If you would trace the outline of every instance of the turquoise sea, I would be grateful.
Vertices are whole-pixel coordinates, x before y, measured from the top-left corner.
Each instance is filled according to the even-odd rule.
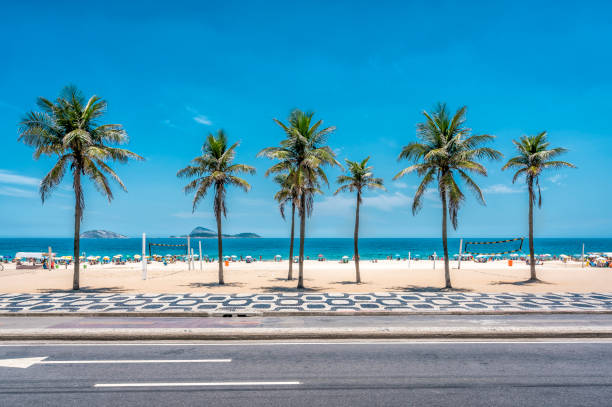
[[[381,259],[398,254],[402,257],[407,257],[409,253],[423,257],[428,256],[436,252],[439,256],[443,252],[440,238],[361,238],[360,243],[361,259]],[[261,257],[265,260],[273,259],[279,253],[284,259],[288,258],[289,238],[243,238],[241,239],[223,239],[224,255]],[[536,254],[548,253],[553,255],[566,254],[571,255],[581,253],[583,242],[585,246],[585,252],[612,252],[612,238],[538,238],[534,240]],[[73,242],[71,238],[0,238],[0,256],[14,256],[17,251],[47,251],[49,246],[59,255],[72,255]],[[117,254],[130,255],[141,253],[142,241],[139,237],[126,239],[81,239],[81,251],[89,255],[112,256]],[[344,256],[353,256],[353,240],[349,238],[307,238],[305,242],[305,255],[313,259],[322,254],[328,259],[340,259]],[[201,239],[204,254],[215,257],[217,253],[217,239]],[[185,254],[184,248],[158,247],[151,251],[155,254]],[[148,242],[171,244],[179,244],[186,243],[186,239],[162,238],[150,238]],[[449,239],[449,251],[451,255],[459,252],[460,239]],[[463,240],[480,241],[498,240],[492,238],[482,239],[470,238]],[[193,238],[192,246],[197,254],[198,240]],[[523,245],[523,252],[529,251],[526,239]],[[296,255],[299,242],[296,240],[294,252]]]

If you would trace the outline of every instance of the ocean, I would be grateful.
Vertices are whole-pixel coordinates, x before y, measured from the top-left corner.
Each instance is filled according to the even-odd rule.
[[[414,256],[426,257],[436,252],[439,257],[443,253],[441,238],[360,238],[359,245],[361,258],[365,260],[374,259],[381,259],[398,254],[402,257],[407,257],[409,252]],[[240,238],[223,240],[224,255],[249,256],[271,261],[277,253],[287,260],[290,238]],[[580,254],[584,242],[585,252],[612,252],[612,238],[535,238],[534,243],[536,253],[541,254],[547,253],[553,255],[565,254],[569,255]],[[0,238],[0,256],[14,256],[17,251],[46,252],[51,245],[53,251],[59,256],[73,254],[73,240],[69,238]],[[89,255],[112,256],[118,254],[129,256],[142,252],[142,238],[129,238],[127,239],[81,239],[81,252]],[[338,260],[345,256],[353,257],[353,238],[306,238],[305,243],[305,256],[315,259],[320,254],[331,260]],[[217,250],[217,239],[201,239],[203,254],[216,258]],[[156,247],[152,249],[152,254],[185,254],[184,248],[168,247]],[[148,242],[166,244],[185,244],[187,239],[164,238],[150,238]],[[449,241],[449,255],[459,252],[460,239],[452,237]],[[463,241],[487,241],[498,240],[492,238],[482,239],[470,238]],[[196,254],[198,251],[198,239],[192,239],[192,246]],[[296,238],[293,254],[297,255],[299,242]],[[528,252],[527,240],[525,240],[522,252]]]

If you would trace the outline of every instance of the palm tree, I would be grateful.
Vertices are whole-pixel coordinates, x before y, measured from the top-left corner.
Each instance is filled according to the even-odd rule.
[[[485,159],[500,159],[501,153],[491,148],[482,146],[495,138],[490,135],[471,135],[471,129],[464,126],[467,107],[461,107],[451,118],[445,104],[439,104],[432,115],[424,111],[425,121],[417,125],[417,136],[420,141],[410,143],[403,148],[397,160],[408,159],[416,164],[401,170],[393,179],[397,179],[411,172],[415,172],[423,178],[415,193],[412,206],[412,211],[414,215],[422,208],[423,198],[430,183],[437,180],[437,189],[442,205],[442,235],[445,271],[445,289],[452,288],[450,276],[447,237],[447,212],[450,217],[453,228],[456,229],[458,220],[458,210],[465,197],[454,176],[458,175],[465,185],[473,192],[479,202],[485,206],[484,198],[480,189],[469,174],[474,173],[487,176],[486,168],[476,160]]]
[[[513,140],[519,155],[511,158],[508,161],[502,168],[502,170],[511,169],[516,169],[512,182],[515,183],[518,178],[524,175],[526,180],[528,190],[529,202],[529,216],[528,214],[529,232],[530,268],[530,281],[538,281],[535,266],[533,235],[533,206],[536,200],[536,194],[533,186],[537,187],[538,208],[542,206],[541,193],[539,182],[539,176],[544,170],[551,169],[555,170],[567,167],[572,168],[576,167],[569,162],[552,160],[568,151],[563,148],[549,148],[550,143],[547,140],[547,132],[544,131],[536,135],[530,136],[522,136],[518,141]]]
[[[128,191],[122,181],[110,166],[109,162],[117,161],[121,163],[127,162],[130,158],[142,160],[142,157],[126,149],[113,146],[127,143],[129,139],[121,124],[100,124],[99,122],[106,110],[107,102],[95,95],[86,100],[81,91],[71,84],[64,88],[54,102],[39,96],[37,103],[40,110],[27,113],[20,123],[19,140],[35,149],[34,158],[38,159],[42,156],[57,156],[57,161],[51,170],[41,181],[39,190],[43,203],[63,180],[67,167],[72,174],[75,198],[74,229],[74,261],[73,290],[78,290],[80,286],[79,277],[80,257],[80,226],[83,218],[84,200],[81,177],[85,176],[92,180],[95,186],[110,202],[114,198],[107,177],[113,179],[124,191]]]
[[[282,218],[285,219],[285,205],[291,202],[291,210],[292,208],[291,219],[290,247],[289,254],[289,262],[288,281],[293,279],[292,267],[293,263],[294,231],[295,207],[299,206],[300,188],[300,181],[298,175],[295,171],[288,171],[290,172],[277,174],[274,178],[275,182],[282,188],[275,194],[275,199],[279,204],[279,208]],[[305,188],[307,196],[311,196],[322,193],[319,187],[318,182],[309,189]],[[312,213],[312,199],[307,200],[307,212]]]
[[[184,188],[185,194],[196,191],[193,200],[192,210],[194,213],[198,205],[212,187],[214,191],[214,212],[217,226],[218,242],[218,279],[220,285],[224,285],[221,216],[227,217],[225,198],[227,186],[236,186],[248,192],[251,187],[246,181],[235,175],[242,173],[255,174],[255,167],[243,164],[233,164],[238,143],[228,146],[227,138],[223,130],[218,130],[217,135],[209,134],[202,146],[202,154],[192,160],[191,164],[177,172],[177,177],[194,178]]]
[[[275,194],[274,198],[279,204],[279,208],[282,218],[285,219],[285,205],[291,202],[291,228],[290,237],[289,260],[288,280],[293,280],[293,271],[292,273],[293,261],[294,235],[295,229],[295,211],[296,203],[299,199],[294,188],[292,186],[292,181],[291,177],[296,173],[292,172],[290,173],[277,174],[274,179],[276,183],[280,185],[280,190]]]
[[[299,197],[297,207],[300,219],[300,237],[298,289],[303,289],[303,274],[305,223],[306,217],[311,215],[313,204],[313,197],[321,182],[328,184],[327,177],[322,167],[326,165],[336,165],[341,167],[332,150],[324,144],[328,135],[334,131],[335,127],[320,128],[322,124],[322,119],[312,124],[314,113],[310,112],[306,113],[296,109],[289,116],[287,125],[276,119],[273,120],[286,132],[286,138],[282,140],[279,147],[271,147],[261,150],[257,155],[279,160],[266,172],[266,176],[272,173],[285,173],[289,171],[295,171],[294,187]]]
[[[337,194],[344,191],[357,192],[355,223],[354,236],[354,255],[356,275],[356,283],[361,283],[361,279],[359,265],[358,238],[359,228],[359,217],[360,205],[362,202],[362,194],[364,190],[371,188],[381,189],[385,190],[382,179],[373,177],[372,166],[367,166],[370,156],[361,161],[361,162],[346,160],[349,175],[339,175],[336,182],[341,186],[334,192]]]

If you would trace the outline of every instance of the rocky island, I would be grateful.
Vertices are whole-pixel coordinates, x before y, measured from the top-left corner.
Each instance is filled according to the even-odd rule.
[[[189,235],[192,238],[217,238],[217,232],[213,230],[204,227],[198,226],[191,231]],[[232,234],[222,234],[222,237],[227,238],[260,238],[259,234],[248,232],[231,235]],[[188,235],[183,235],[181,236],[169,236],[172,238],[184,238]]]
[[[107,239],[123,239],[128,237],[111,231],[103,230],[90,230],[84,232],[79,236],[82,238]]]

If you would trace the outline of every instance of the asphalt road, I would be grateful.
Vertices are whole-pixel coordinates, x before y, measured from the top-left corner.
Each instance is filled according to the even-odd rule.
[[[226,406],[402,406],[419,405],[456,406],[607,406],[612,398],[612,341],[439,342],[404,342],[237,343],[91,344],[0,344],[0,366],[5,359],[46,357],[26,368],[0,367],[0,404],[6,406],[132,405],[137,406],[169,405]]]

